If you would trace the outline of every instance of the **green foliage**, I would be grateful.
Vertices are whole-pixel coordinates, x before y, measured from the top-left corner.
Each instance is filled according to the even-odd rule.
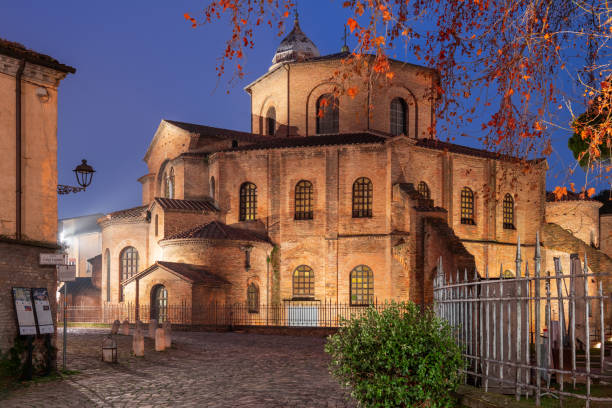
[[[393,303],[380,313],[371,307],[362,317],[344,321],[337,334],[329,337],[324,350],[331,355],[330,371],[340,382],[351,389],[353,397],[365,407],[448,407],[456,405],[451,393],[455,390],[461,378],[459,370],[464,364],[459,346],[454,342],[449,325],[436,317],[430,309],[423,311],[412,302]]]
[[[589,139],[582,139],[581,132],[588,127],[596,127],[602,123],[604,119],[604,115],[599,115],[587,112],[576,118],[572,125],[575,131],[575,133],[568,140],[568,148],[572,151],[573,155],[576,160],[580,159],[579,164],[582,168],[586,168],[589,164],[590,155],[589,152]],[[601,152],[601,156],[591,158],[591,161],[605,161],[610,159],[610,149],[606,147],[606,142],[602,141],[598,148]]]
[[[12,347],[4,353],[0,352],[0,377],[19,379],[23,377],[26,366],[25,361],[27,350],[27,343],[22,336],[17,336]]]

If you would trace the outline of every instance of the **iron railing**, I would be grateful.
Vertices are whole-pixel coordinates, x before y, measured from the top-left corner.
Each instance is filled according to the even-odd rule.
[[[605,336],[611,332],[609,294],[604,294],[602,281],[611,275],[589,272],[587,255],[582,266],[577,254],[570,255],[570,272],[562,271],[560,258],[554,258],[554,276],[549,272],[543,273],[540,251],[539,234],[537,234],[533,273],[526,260],[524,269],[519,239],[515,260],[516,277],[505,278],[501,267],[499,277],[491,278],[487,268],[483,277],[476,272],[444,273],[440,259],[434,285],[434,307],[436,314],[446,320],[453,328],[456,341],[463,347],[466,364],[464,370],[465,380],[484,387],[485,392],[492,389],[515,394],[516,398],[533,396],[538,407],[542,396],[550,395],[561,400],[567,397],[583,399],[588,408],[591,401],[612,401],[612,398],[592,396],[591,383],[612,384],[612,359],[610,355],[610,339]],[[576,390],[577,383],[586,386],[584,394]]]

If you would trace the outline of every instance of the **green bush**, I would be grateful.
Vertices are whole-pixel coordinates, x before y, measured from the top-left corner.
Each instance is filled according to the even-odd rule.
[[[459,346],[454,342],[449,325],[436,317],[430,309],[423,310],[413,303],[398,303],[392,302],[383,312],[378,312],[372,307],[361,317],[343,321],[343,325],[336,334],[329,337],[324,350],[331,355],[330,371],[340,382],[351,389],[351,395],[365,407],[447,407],[456,405],[452,394],[460,380],[459,370],[464,364]]]

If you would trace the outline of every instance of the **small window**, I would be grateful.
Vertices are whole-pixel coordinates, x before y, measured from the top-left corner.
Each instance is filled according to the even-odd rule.
[[[510,194],[506,194],[503,201],[503,229],[515,229],[514,220],[514,202],[513,198]]]
[[[419,182],[417,189],[419,193],[422,197],[426,199],[430,199],[430,191],[428,185],[424,181],[420,181],[422,182]]]
[[[298,182],[295,188],[295,212],[294,216],[295,220],[313,220],[313,186],[311,182],[306,180],[301,180],[303,181]]]
[[[295,298],[310,297],[314,297],[314,273],[310,266],[302,265],[297,267],[294,271],[293,276],[293,295]]]
[[[266,129],[267,135],[271,136],[275,136],[276,124],[276,116],[275,109],[274,107],[270,107],[267,112],[266,117]]]
[[[158,218],[159,218],[157,213],[155,216],[155,236],[158,236],[159,232],[159,228],[158,230],[159,225]]]
[[[374,294],[373,289],[373,272],[367,265],[359,265],[352,270],[350,274],[350,301],[351,305],[368,305],[373,303]]]
[[[352,214],[353,218],[363,218],[372,217],[372,212],[373,190],[372,183],[368,178],[362,177],[356,180],[353,185],[352,198]]]
[[[215,184],[215,180],[214,176],[211,176],[210,180],[209,191],[210,189],[209,193],[210,197],[214,200],[216,199],[215,196],[216,187]]]
[[[111,273],[110,262],[111,262],[109,249],[108,248],[105,252],[106,275],[106,301],[110,303],[111,293],[111,286],[110,282],[111,278]]]
[[[391,101],[390,110],[390,133],[395,136],[403,134],[406,135],[406,110],[406,102],[401,98],[395,98]]]
[[[259,287],[254,283],[250,283],[247,288],[247,305],[249,313],[259,313]]]
[[[257,198],[257,188],[255,184],[248,182],[246,182],[241,185],[240,190],[240,198],[239,221],[249,221],[256,220]]]
[[[334,134],[339,132],[339,100],[332,94],[324,94],[317,100],[316,107],[316,134]]]
[[[461,191],[461,224],[471,225],[475,225],[474,216],[474,196],[472,191],[469,187],[464,187]]]
[[[136,274],[138,270],[139,256],[138,251],[134,247],[130,246],[123,249],[120,254],[120,272],[121,282],[122,282],[130,278]]]
[[[170,169],[167,173],[166,172],[164,186],[165,184],[164,191],[164,196],[167,198],[174,198],[175,188],[175,183],[174,170],[175,169],[171,168]]]

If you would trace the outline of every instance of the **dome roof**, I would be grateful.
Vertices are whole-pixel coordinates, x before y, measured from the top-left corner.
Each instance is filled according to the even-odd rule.
[[[294,61],[299,61],[320,56],[319,51],[316,46],[302,31],[299,25],[298,16],[296,11],[293,30],[281,41],[272,60],[273,64],[270,69],[275,68],[279,63]]]

